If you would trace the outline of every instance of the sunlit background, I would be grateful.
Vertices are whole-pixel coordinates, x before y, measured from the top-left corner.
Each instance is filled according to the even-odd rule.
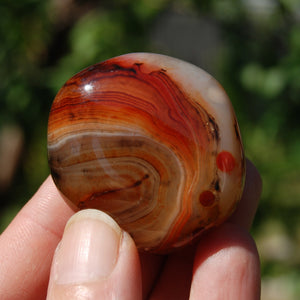
[[[83,68],[113,56],[136,51],[151,51],[170,55],[192,62],[212,74],[224,87],[233,103],[241,128],[246,154],[257,166],[262,174],[264,185],[263,195],[252,232],[257,243],[261,258],[262,286],[262,300],[285,300],[300,299],[300,130],[299,124],[300,108],[300,1],[296,0],[177,0],[114,0],[99,1],[61,0],[0,0],[0,198],[0,223],[1,232],[49,174],[46,145],[47,117],[53,98],[65,81]]]

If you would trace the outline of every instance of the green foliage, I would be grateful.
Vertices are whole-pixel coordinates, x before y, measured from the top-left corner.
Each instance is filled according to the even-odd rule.
[[[283,286],[287,282],[292,292],[286,294],[283,299],[299,299],[299,291],[293,279],[300,277],[299,269],[300,231],[299,213],[300,209],[300,139],[299,115],[300,111],[300,55],[299,46],[300,42],[299,5],[298,1],[282,1],[274,2],[264,10],[260,7],[255,7],[256,2],[244,1],[244,6],[240,0],[238,5],[234,5],[235,1],[193,1],[201,9],[204,4],[207,13],[219,23],[226,46],[221,62],[219,78],[234,104],[241,129],[247,157],[254,161],[261,173],[263,180],[263,194],[253,228],[253,232],[257,240],[262,262],[263,283],[275,278],[283,279]],[[269,231],[263,231],[267,224],[274,224],[274,219],[280,226],[280,230],[275,226],[269,226]],[[260,6],[265,4],[271,1],[261,1]],[[286,256],[282,257],[280,253],[287,252]],[[277,253],[271,256],[272,251]]]
[[[21,206],[34,192],[49,172],[47,163],[46,142],[47,120],[50,107],[55,95],[66,80],[83,68],[95,63],[113,56],[136,51],[143,51],[147,49],[147,42],[146,38],[151,23],[157,14],[168,4],[166,0],[149,1],[104,1],[99,4],[92,0],[84,2],[76,1],[68,3],[66,7],[63,1],[41,1],[27,0],[10,2],[1,0],[0,5],[1,16],[0,21],[0,60],[1,64],[0,75],[0,129],[10,124],[14,124],[21,128],[24,133],[26,142],[21,162],[15,176],[15,180],[9,189],[1,193],[1,205],[5,207],[11,203],[17,203]]]

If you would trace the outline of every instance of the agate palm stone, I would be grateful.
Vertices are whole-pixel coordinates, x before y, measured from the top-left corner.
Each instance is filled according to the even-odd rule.
[[[159,253],[166,253],[189,243],[205,230],[222,223],[232,214],[241,196],[244,174],[244,155],[238,126],[232,106],[225,92],[218,82],[203,70],[186,62],[166,56],[147,53],[134,53],[113,58],[86,68],[67,81],[57,94],[51,109],[48,126],[48,154],[52,177],[69,205],[75,209],[96,208],[109,214],[118,222],[121,227],[132,235],[139,249]]]

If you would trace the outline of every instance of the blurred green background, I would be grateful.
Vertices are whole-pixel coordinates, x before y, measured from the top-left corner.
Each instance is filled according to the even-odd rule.
[[[69,0],[0,0],[0,198],[0,225],[2,231],[48,175],[46,137],[48,113],[55,94],[68,78],[87,66],[116,55],[138,51],[149,51],[171,55],[191,62],[210,72],[224,87],[233,103],[241,128],[246,154],[257,166],[262,174],[264,185],[263,194],[253,229],[253,234],[259,249],[262,265],[262,300],[300,299],[300,138],[299,116],[300,112],[300,0],[209,0],[205,1],[187,0],[132,0],[81,1]]]

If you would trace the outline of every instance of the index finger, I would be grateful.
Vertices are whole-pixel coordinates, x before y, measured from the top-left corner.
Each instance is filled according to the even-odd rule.
[[[54,252],[57,245],[61,238],[66,222],[74,212],[70,209],[62,198],[54,184],[52,178],[49,176],[37,192],[18,214],[0,237],[0,295],[5,299],[45,299],[46,295],[51,263]]]

